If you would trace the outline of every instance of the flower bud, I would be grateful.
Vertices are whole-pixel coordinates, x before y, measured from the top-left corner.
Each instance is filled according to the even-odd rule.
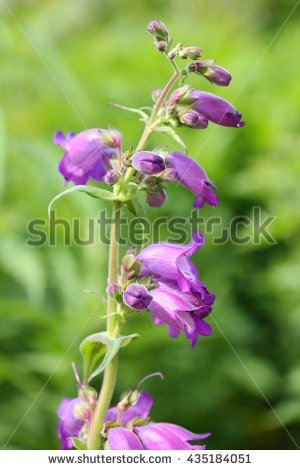
[[[132,164],[135,169],[142,173],[146,175],[154,175],[162,172],[165,168],[165,163],[164,159],[160,156],[152,152],[146,151],[141,151],[133,155],[132,160]]]
[[[167,168],[159,177],[161,181],[168,183],[170,183],[176,180],[177,172],[175,169],[171,168]]]
[[[178,49],[176,48],[175,48],[170,51],[169,52],[167,55],[168,59],[171,60],[175,59],[175,57],[176,57],[178,53]]]
[[[229,86],[230,83],[232,78],[231,74],[225,69],[221,67],[216,65],[217,66],[212,66],[205,69],[201,72],[203,76],[209,80],[212,83],[219,86]]]
[[[188,57],[193,60],[194,60],[198,59],[201,55],[202,51],[203,50],[198,47],[194,46],[192,46],[184,48],[182,52]]]
[[[123,300],[126,305],[135,310],[146,310],[151,302],[152,301],[152,297],[149,293],[145,286],[136,283],[132,283],[126,288],[123,294]]]
[[[119,176],[117,172],[114,170],[109,170],[104,177],[104,179],[105,183],[109,185],[113,185],[119,180]]]
[[[206,118],[196,111],[191,109],[187,109],[189,110],[183,110],[177,114],[182,124],[188,127],[199,129],[203,129],[207,127],[208,126],[208,122],[207,118]]]
[[[106,292],[109,296],[114,298],[115,297],[119,294],[121,293],[121,289],[119,285],[115,283],[111,283],[107,285]]]
[[[159,189],[159,190],[153,192],[147,191],[146,201],[149,206],[149,207],[158,208],[162,206],[165,201],[167,197],[166,193],[163,189]]]
[[[192,71],[200,75],[200,74],[210,81],[210,82],[219,86],[228,86],[232,78],[231,74],[225,69],[217,65],[214,65],[215,60],[202,60],[188,65],[196,69]]]
[[[157,40],[164,40],[168,38],[168,31],[166,27],[163,23],[158,20],[153,20],[148,24],[147,29],[149,33],[156,37]]]
[[[156,47],[159,52],[163,52],[166,51],[167,47],[167,42],[163,41],[160,41],[156,43]]]

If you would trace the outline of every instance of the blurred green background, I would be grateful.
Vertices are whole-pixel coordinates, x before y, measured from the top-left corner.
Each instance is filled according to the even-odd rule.
[[[31,218],[46,218],[48,202],[65,187],[56,167],[62,152],[52,144],[52,135],[57,129],[79,131],[86,127],[106,127],[109,123],[123,130],[126,146],[135,145],[143,128],[135,116],[107,106],[109,100],[136,107],[151,104],[150,91],[164,84],[171,74],[168,62],[157,53],[146,30],[147,21],[157,17],[164,21],[177,41],[204,48],[206,58],[217,58],[217,62],[230,70],[235,78],[228,89],[213,88],[199,76],[192,79],[193,85],[212,91],[233,102],[243,114],[248,125],[240,130],[211,126],[205,131],[178,130],[188,147],[190,155],[197,157],[217,185],[221,205],[216,209],[204,208],[204,216],[222,215],[224,228],[237,215],[251,216],[253,206],[259,206],[264,214],[277,216],[270,229],[278,244],[261,243],[238,246],[230,242],[213,247],[212,236],[208,236],[206,246],[194,257],[204,281],[217,296],[213,316],[229,342],[211,319],[214,332],[210,338],[202,338],[192,353],[185,338],[169,340],[165,327],[151,327],[142,319],[133,320],[129,330],[142,333],[142,337],[122,353],[116,399],[123,390],[138,382],[144,375],[159,370],[165,375],[165,381],[154,379],[144,386],[155,398],[152,419],[177,423],[197,432],[212,432],[208,449],[295,449],[300,440],[300,213],[299,110],[300,88],[297,46],[300,40],[299,7],[288,18],[296,2],[287,0],[253,0],[247,3],[236,0],[139,0],[47,0],[5,1],[0,0],[1,19],[0,200],[0,316],[1,359],[0,366],[0,443],[10,449],[58,449],[56,409],[63,396],[75,396],[76,387],[70,365],[74,358],[81,369],[78,346],[84,336],[103,327],[97,316],[105,314],[103,304],[94,296],[80,294],[79,289],[96,289],[104,293],[106,282],[107,246],[97,243],[90,247],[63,246],[63,231],[58,231],[58,246],[36,249],[26,246],[26,225]],[[85,233],[88,218],[98,216],[99,202],[75,193],[56,204],[58,215],[65,218],[81,217]],[[187,215],[191,210],[192,197],[186,190],[174,185],[169,191],[169,199],[158,215]],[[157,135],[150,143],[157,145],[167,142],[173,150],[177,147],[169,139]],[[148,212],[152,220],[158,213],[152,210]]]

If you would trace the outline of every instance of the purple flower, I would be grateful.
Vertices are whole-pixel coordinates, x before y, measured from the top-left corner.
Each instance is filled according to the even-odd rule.
[[[214,192],[210,189],[211,187],[216,188],[216,186],[210,181],[202,167],[195,161],[186,155],[179,152],[173,152],[167,155],[166,161],[169,168],[173,168],[176,172],[176,180],[195,194],[194,207],[197,208],[201,208],[205,202],[213,206],[218,205],[218,200]]]
[[[115,407],[108,410],[105,420],[106,423],[110,421],[117,421],[120,416],[118,424],[126,427],[109,427],[108,432],[108,445],[111,450],[156,450],[205,449],[205,446],[191,445],[191,441],[207,439],[211,433],[201,434],[195,434],[178,425],[167,423],[157,423],[151,422],[143,424],[138,424],[137,419],[147,419],[153,404],[153,398],[146,392],[142,392],[139,397],[135,405],[130,406],[127,410],[120,415],[119,407]]]
[[[222,126],[233,127],[242,127],[245,123],[241,121],[242,115],[227,101],[220,97],[210,93],[196,90],[192,90],[189,95],[189,98],[193,99],[192,108],[211,121]]]
[[[162,206],[166,200],[167,196],[165,190],[161,189],[160,189],[156,191],[147,191],[146,200],[146,201],[149,206],[149,207],[158,208]]]
[[[124,428],[111,428],[108,432],[108,442],[110,450],[196,450],[194,449],[203,450],[207,447],[192,444],[190,441],[201,440],[210,436],[210,434],[195,434],[188,431],[184,428],[170,423],[157,423],[151,422],[147,425],[143,426],[134,426],[131,430]]]
[[[65,152],[59,164],[59,171],[64,177],[67,184],[70,180],[76,185],[85,185],[90,177],[97,181],[102,181],[110,166],[110,159],[116,155],[116,150],[103,144],[102,137],[108,131],[96,128],[83,131],[76,135],[71,132],[67,133],[65,137],[60,130],[54,135],[53,140],[54,144],[59,145],[63,148]]]
[[[186,338],[190,340],[192,349],[196,344],[199,336],[207,336],[211,335],[211,327],[203,320],[211,311],[211,306],[214,301],[214,296],[208,292],[206,288],[202,286],[201,294],[195,293],[183,293],[174,285],[159,283],[159,286],[151,291],[153,299],[149,307],[155,323],[160,324],[164,323],[168,326],[169,334],[172,338],[177,338],[181,331],[184,331]]]
[[[230,83],[232,78],[231,74],[225,69],[224,68],[217,65],[215,65],[206,68],[199,72],[212,83],[219,86],[229,86]]]
[[[147,418],[151,409],[153,405],[153,399],[150,394],[146,392],[142,392],[139,397],[136,403],[128,408],[128,409],[121,414],[120,424],[127,425],[131,421],[136,418]],[[117,421],[120,411],[117,406],[108,410],[105,418],[105,422],[113,421]]]
[[[158,243],[150,245],[140,252],[136,260],[141,261],[140,274],[144,276],[152,275],[152,280],[159,285],[151,291],[152,301],[149,306],[155,323],[160,324],[165,323],[168,327],[170,336],[176,338],[182,330],[191,343],[191,348],[195,346],[199,335],[206,336],[211,335],[211,328],[203,319],[211,312],[215,297],[200,280],[197,269],[189,258],[204,244],[204,239],[201,233],[195,232],[189,245],[182,245],[170,243]]]
[[[204,244],[204,238],[202,233],[194,232],[190,243],[186,245],[165,242],[150,244],[139,253],[135,260],[142,262],[140,272],[142,276],[152,275],[152,279],[156,282],[162,282],[165,284],[173,284],[177,286],[181,292],[197,292],[201,294],[205,286],[198,277],[198,272],[196,267],[189,258]]]
[[[72,399],[66,398],[62,400],[57,413],[60,420],[57,431],[59,438],[61,442],[61,449],[66,450],[71,449],[73,446],[72,442],[70,438],[73,437],[79,437],[82,428],[85,422],[83,419],[78,419],[74,414],[76,407],[80,405],[81,401],[80,398]]]
[[[165,168],[165,163],[164,159],[160,156],[152,152],[148,151],[142,151],[134,154],[132,158],[132,164],[135,169],[142,173],[146,175],[155,175],[162,172]]]
[[[126,305],[135,310],[145,310],[149,307],[152,297],[149,293],[146,287],[137,283],[133,283],[128,285],[123,294],[123,300]]]

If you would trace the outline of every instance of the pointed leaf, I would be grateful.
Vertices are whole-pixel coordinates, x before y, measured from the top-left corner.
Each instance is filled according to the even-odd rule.
[[[52,207],[54,203],[55,202],[62,197],[74,192],[83,192],[95,198],[105,200],[110,200],[112,201],[116,199],[116,196],[111,192],[107,190],[101,188],[97,188],[92,186],[81,185],[77,185],[67,189],[59,194],[53,198],[48,207],[48,213],[50,217],[50,212]]]
[[[121,348],[127,346],[133,339],[137,338],[138,334],[134,334],[127,336],[120,336],[116,338],[112,338],[108,337],[107,332],[101,332],[89,336],[83,340],[80,346],[80,350],[84,360],[84,379],[86,383],[101,373],[114,358],[120,349]]]
[[[133,198],[127,202],[127,207],[128,209],[134,216],[143,218],[147,218],[147,215],[145,209],[141,204],[137,198]]]
[[[160,126],[153,129],[157,132],[167,133],[174,141],[175,141],[184,148],[187,153],[187,148],[183,141],[182,140],[172,128],[167,126]]]
[[[78,438],[74,437],[73,437],[71,438],[70,438],[72,442],[73,446],[74,447],[78,450],[87,450],[87,447],[85,443]]]
[[[117,103],[107,103],[111,106],[116,107],[123,110],[133,113],[140,114],[138,115],[142,116],[143,120],[147,120],[149,117],[146,113],[141,110],[144,108],[133,108],[121,105]]]

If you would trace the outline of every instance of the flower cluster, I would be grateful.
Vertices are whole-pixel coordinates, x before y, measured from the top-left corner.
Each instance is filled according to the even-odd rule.
[[[123,302],[133,310],[150,310],[155,324],[166,324],[171,337],[176,338],[182,330],[194,348],[199,336],[207,336],[211,334],[211,327],[203,320],[211,312],[215,297],[200,280],[197,269],[190,258],[204,243],[203,234],[195,232],[190,243],[186,245],[171,243],[158,243],[150,245],[143,249],[131,262],[138,263],[138,270],[132,271],[130,277],[126,279],[120,280],[121,288],[127,285],[123,293]],[[149,291],[142,283],[145,279],[148,283],[150,278],[152,282],[148,285]]]
[[[119,403],[116,407],[110,408],[106,413],[103,433],[106,440],[105,448],[112,450],[182,450],[205,449],[205,445],[199,445],[191,443],[194,441],[200,441],[209,437],[211,433],[201,434],[195,434],[178,425],[164,422],[157,423],[150,420],[149,414],[153,405],[153,400],[150,394],[146,392],[139,393],[134,390],[129,392]],[[78,416],[77,408],[80,402],[79,398],[75,399],[64,399],[60,405],[58,412],[60,420],[58,431],[62,449],[69,449],[73,447],[72,438],[77,438],[86,446],[86,422]]]
[[[153,108],[145,107],[138,109],[115,105],[122,109],[138,113],[146,126],[136,149],[122,150],[123,139],[120,131],[112,128],[105,129],[95,128],[85,130],[76,134],[69,132],[65,135],[59,130],[54,136],[53,142],[63,148],[64,153],[59,165],[59,171],[67,183],[72,182],[74,187],[65,191],[55,198],[77,190],[112,203],[115,220],[110,243],[109,275],[107,289],[107,330],[87,337],[81,344],[80,349],[84,362],[82,386],[78,377],[79,389],[78,398],[63,400],[58,411],[59,420],[58,433],[62,449],[76,448],[129,450],[204,449],[205,446],[192,443],[207,438],[210,434],[195,434],[175,424],[151,421],[149,414],[154,401],[148,393],[138,391],[138,386],[126,393],[116,407],[108,409],[108,398],[113,395],[117,363],[115,359],[120,349],[130,344],[137,334],[122,336],[121,329],[128,319],[142,311],[149,310],[155,324],[166,324],[171,338],[177,338],[182,331],[193,349],[200,336],[210,336],[212,331],[206,319],[211,312],[215,297],[200,279],[198,270],[191,258],[204,244],[204,235],[196,230],[187,245],[165,242],[154,243],[142,248],[129,248],[119,266],[117,237],[119,230],[120,213],[125,205],[136,217],[143,211],[136,194],[141,191],[146,192],[146,203],[153,208],[160,208],[167,199],[166,187],[174,181],[192,192],[194,208],[201,209],[205,203],[211,206],[218,206],[219,202],[215,193],[216,187],[200,164],[187,154],[177,150],[169,151],[164,148],[156,149],[145,149],[148,139],[152,132],[167,132],[177,143],[186,148],[176,131],[182,126],[198,130],[207,128],[209,122],[232,128],[244,127],[242,116],[232,104],[217,95],[192,88],[184,83],[191,73],[203,77],[213,85],[228,86],[232,78],[228,71],[211,60],[202,59],[202,49],[196,46],[175,45],[165,25],[157,19],[148,24],[148,31],[154,39],[156,49],[171,62],[174,72],[164,89],[152,91]],[[105,374],[100,394],[89,386],[90,380],[101,373]],[[192,60],[180,69],[177,60]],[[90,179],[103,185],[87,186]],[[172,88],[177,81],[177,87],[172,93]]]

